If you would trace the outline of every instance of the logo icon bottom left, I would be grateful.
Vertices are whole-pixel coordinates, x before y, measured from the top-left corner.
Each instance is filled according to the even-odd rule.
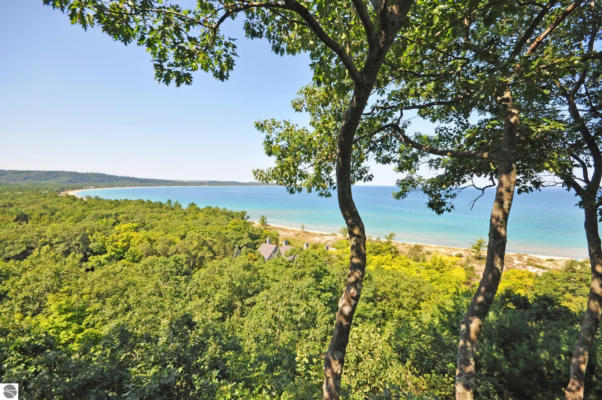
[[[18,400],[19,394],[19,385],[16,383],[0,383],[0,400]]]

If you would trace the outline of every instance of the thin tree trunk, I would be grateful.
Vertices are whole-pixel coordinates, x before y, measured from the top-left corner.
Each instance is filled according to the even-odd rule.
[[[580,400],[584,398],[584,389],[585,373],[590,355],[591,354],[600,320],[600,311],[602,299],[602,250],[598,227],[598,222],[597,209],[592,201],[585,205],[585,230],[587,239],[591,270],[591,277],[590,290],[587,302],[587,306],[581,326],[580,334],[574,349],[570,367],[570,379],[565,394],[567,400]]]
[[[344,362],[353,318],[361,293],[366,263],[366,238],[363,222],[353,200],[351,186],[351,172],[354,138],[363,113],[381,67],[397,33],[404,22],[403,18],[394,15],[392,20],[385,20],[384,25],[375,38],[375,42],[371,48],[361,74],[363,81],[356,83],[353,95],[345,115],[338,138],[336,170],[337,190],[339,208],[347,226],[350,244],[350,261],[345,288],[338,304],[333,334],[328,348],[324,356],[324,371],[323,400],[339,399]],[[409,9],[409,4],[407,9],[401,10],[405,16]]]
[[[336,177],[339,208],[347,226],[350,244],[350,261],[345,288],[338,304],[333,334],[328,348],[324,356],[323,400],[336,400],[340,398],[341,378],[354,314],[360,299],[366,263],[366,238],[363,222],[353,200],[351,185],[351,170],[354,140],[361,118],[378,76],[379,71],[402,25],[407,23],[407,15],[413,3],[409,0],[386,6],[379,13],[379,27],[378,31],[368,35],[369,49],[364,65],[355,83],[354,92],[344,117],[339,134],[337,145]]]
[[[570,379],[565,392],[566,400],[584,399],[584,384],[587,365],[593,346],[600,319],[600,310],[602,298],[602,256],[601,241],[598,226],[598,213],[597,198],[602,178],[602,154],[595,137],[582,117],[574,97],[583,82],[581,82],[569,92],[562,90],[563,94],[567,102],[570,115],[579,131],[592,158],[593,172],[590,179],[586,168],[583,173],[583,180],[587,184],[583,188],[573,179],[570,184],[582,200],[585,215],[584,226],[586,234],[591,270],[591,279],[586,311],[581,326],[580,334],[574,349],[570,367]]]
[[[324,357],[324,370],[323,399],[339,399],[342,373],[353,318],[361,293],[366,263],[366,239],[364,226],[360,215],[353,200],[351,188],[351,162],[353,147],[353,138],[369,96],[372,85],[368,87],[356,89],[344,120],[338,142],[338,150],[336,167],[337,189],[339,208],[347,226],[350,245],[350,261],[345,288],[338,304],[333,334],[327,351]]]
[[[503,96],[499,99],[504,117],[504,127],[502,148],[497,157],[498,181],[495,198],[490,216],[489,239],[485,269],[478,288],[461,323],[458,350],[455,390],[457,399],[470,400],[474,398],[475,376],[475,355],[482,324],[493,302],[503,271],[507,237],[507,223],[513,199],[516,181],[516,167],[514,163],[514,154],[518,121],[518,113],[512,104],[510,92],[506,91]]]

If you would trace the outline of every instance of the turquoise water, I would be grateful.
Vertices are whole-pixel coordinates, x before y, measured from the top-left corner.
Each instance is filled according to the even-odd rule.
[[[365,223],[367,234],[377,238],[394,231],[396,240],[459,247],[468,247],[478,238],[488,238],[488,222],[494,191],[489,191],[470,210],[470,203],[479,193],[473,189],[465,189],[454,202],[456,210],[440,217],[426,207],[424,194],[414,192],[404,200],[393,200],[394,187],[370,186],[355,186],[353,190],[355,200]],[[215,206],[229,209],[246,211],[251,219],[257,220],[262,214],[267,217],[268,223],[296,228],[304,224],[305,229],[328,232],[337,232],[345,224],[339,212],[336,197],[322,198],[312,194],[289,195],[284,188],[275,186],[239,186],[235,187],[158,187],[95,189],[78,191],[79,195],[115,199],[140,199],[156,201],[177,201],[185,206],[193,202],[199,206]],[[582,210],[575,206],[577,198],[570,193],[559,188],[547,188],[541,192],[516,196],[510,217],[508,251],[582,258],[587,256]]]

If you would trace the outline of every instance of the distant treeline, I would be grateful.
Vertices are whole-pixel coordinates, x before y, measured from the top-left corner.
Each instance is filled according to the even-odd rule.
[[[112,175],[100,173],[86,173],[66,171],[46,171],[24,170],[0,170],[0,185],[29,185],[50,186],[81,187],[82,185],[97,186],[192,186],[205,185],[216,186],[239,185],[258,185],[261,183],[253,182],[221,181],[209,180],[198,180],[192,181],[152,179]]]

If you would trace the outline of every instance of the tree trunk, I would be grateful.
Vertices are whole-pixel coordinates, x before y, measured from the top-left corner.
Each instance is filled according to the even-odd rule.
[[[579,337],[575,346],[570,367],[570,379],[565,392],[566,399],[584,399],[584,382],[587,365],[593,346],[600,319],[600,309],[602,298],[602,256],[601,241],[598,228],[598,212],[597,198],[602,178],[602,154],[596,140],[596,134],[592,135],[590,129],[582,117],[574,97],[583,82],[581,82],[569,92],[563,90],[563,95],[567,101],[569,112],[585,143],[592,158],[593,172],[590,179],[586,168],[583,173],[583,180],[587,184],[582,188],[573,178],[569,183],[581,198],[585,214],[584,226],[586,234],[591,270],[591,279],[587,305]]]
[[[348,341],[353,318],[361,293],[366,263],[366,239],[364,226],[360,215],[353,200],[351,188],[351,162],[353,147],[353,139],[369,96],[372,85],[365,88],[356,88],[355,92],[345,117],[338,140],[338,148],[336,168],[337,186],[337,191],[339,207],[347,226],[350,245],[350,263],[344,291],[338,303],[334,331],[327,351],[324,357],[324,372],[323,399],[339,399],[341,380]]]
[[[333,334],[328,348],[324,356],[324,370],[323,399],[339,399],[342,373],[353,318],[361,293],[366,263],[366,239],[364,226],[360,215],[356,207],[352,196],[351,181],[351,167],[353,151],[354,138],[368,100],[377,78],[378,72],[393,41],[395,33],[401,25],[390,28],[387,32],[381,31],[379,36],[381,40],[372,48],[361,74],[364,82],[356,83],[353,95],[345,115],[338,138],[336,169],[337,191],[339,207],[347,226],[350,245],[350,263],[346,281],[346,285],[338,304]]]
[[[489,237],[485,269],[478,288],[461,323],[459,340],[455,388],[456,394],[456,399],[469,400],[474,398],[475,374],[475,355],[482,324],[493,302],[503,271],[507,237],[507,223],[513,199],[516,181],[516,167],[514,161],[514,154],[518,121],[518,111],[513,107],[510,94],[508,90],[498,99],[504,118],[504,130],[501,150],[497,156],[498,183],[490,218]]]
[[[567,386],[565,393],[567,400],[580,400],[584,398],[584,384],[586,367],[593,347],[596,334],[600,320],[600,310],[602,299],[602,253],[600,236],[599,235],[597,209],[595,205],[595,201],[591,201],[585,204],[585,221],[584,225],[586,233],[591,269],[591,277],[590,290],[587,302],[587,306],[581,326],[581,331],[572,356],[570,368],[570,380]]]
[[[351,167],[355,134],[385,58],[403,24],[407,22],[406,18],[413,1],[406,1],[386,7],[381,13],[380,28],[373,36],[368,38],[369,44],[368,53],[362,69],[355,83],[353,94],[342,123],[337,143],[336,177],[339,208],[347,226],[350,245],[350,261],[345,288],[338,304],[333,334],[328,348],[324,356],[324,369],[323,400],[339,399],[344,362],[353,318],[361,293],[366,263],[366,239],[364,225],[353,199],[351,185]]]

